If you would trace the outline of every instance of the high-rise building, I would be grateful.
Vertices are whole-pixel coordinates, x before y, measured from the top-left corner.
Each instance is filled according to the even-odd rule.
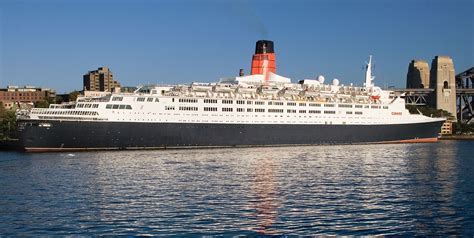
[[[450,112],[455,119],[456,117],[456,95],[455,72],[453,62],[451,58],[447,56],[435,56],[432,62],[430,74],[430,88],[436,89],[433,96],[432,94],[430,101],[431,106],[437,109],[441,109]]]
[[[99,67],[98,70],[90,71],[86,74],[83,77],[83,84],[84,90],[93,91],[104,91],[113,92],[116,87],[120,87],[120,83],[114,80],[112,71],[108,70],[110,69],[106,67]]]
[[[429,88],[430,82],[430,70],[427,62],[422,60],[412,60],[409,65],[407,76],[407,83],[406,87],[409,88]]]

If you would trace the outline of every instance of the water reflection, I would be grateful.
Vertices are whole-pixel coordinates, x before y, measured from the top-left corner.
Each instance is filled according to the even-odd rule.
[[[256,226],[249,228],[252,230],[262,234],[278,234],[276,230],[271,228],[278,216],[278,209],[280,205],[279,199],[277,198],[278,192],[277,184],[275,180],[275,175],[278,165],[271,157],[264,157],[260,159],[253,160],[252,169],[253,181],[251,185],[251,191],[255,199],[250,206],[256,211],[255,215]]]
[[[474,142],[442,142],[437,144],[324,146],[198,150],[137,151],[88,153],[77,153],[74,157],[57,154],[15,154],[15,159],[0,159],[0,235],[121,235],[125,236],[144,235],[166,236],[177,235],[221,236],[281,234],[311,235],[316,234],[333,235],[405,235],[409,236],[468,235],[474,234],[474,183],[472,151]]]

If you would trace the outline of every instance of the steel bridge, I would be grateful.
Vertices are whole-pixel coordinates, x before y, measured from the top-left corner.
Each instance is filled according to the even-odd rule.
[[[460,122],[467,123],[474,123],[474,67],[472,67],[463,72],[456,75],[455,79],[456,81],[456,99],[457,117]],[[431,88],[412,88],[408,89],[390,89],[397,94],[404,95],[405,101],[407,105],[412,105],[423,106],[428,104],[431,96],[435,94],[435,89]]]
[[[456,75],[455,80],[456,78],[456,92],[457,96],[456,100],[457,108],[457,116],[459,121],[465,123],[473,123],[474,121],[473,115],[474,115],[473,111],[474,105],[474,67],[472,67],[461,73]]]

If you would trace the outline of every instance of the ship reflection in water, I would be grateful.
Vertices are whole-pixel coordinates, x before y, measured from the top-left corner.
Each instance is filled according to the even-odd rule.
[[[426,144],[363,145],[187,150],[133,151],[63,154],[33,154],[1,153],[0,161],[0,234],[8,236],[63,235],[165,235],[215,235],[219,236],[281,234],[312,235],[317,234],[336,235],[393,235],[412,236],[459,235],[472,236],[474,232],[474,177],[473,142],[442,142]]]
[[[277,184],[276,184],[274,175],[276,167],[276,162],[271,158],[265,156],[261,158],[253,161],[253,169],[254,181],[251,186],[251,189],[255,197],[255,201],[251,201],[251,206],[255,211],[256,227],[251,227],[251,230],[264,234],[279,234],[271,227],[276,220],[278,215],[278,209],[280,205],[278,198]]]

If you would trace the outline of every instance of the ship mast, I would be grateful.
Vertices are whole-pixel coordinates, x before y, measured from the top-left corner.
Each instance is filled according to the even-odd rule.
[[[375,76],[372,76],[372,65],[371,58],[372,60],[372,55],[369,56],[369,61],[366,66],[366,70],[365,85],[366,88],[370,88],[374,87],[374,84],[371,82],[374,80]]]

